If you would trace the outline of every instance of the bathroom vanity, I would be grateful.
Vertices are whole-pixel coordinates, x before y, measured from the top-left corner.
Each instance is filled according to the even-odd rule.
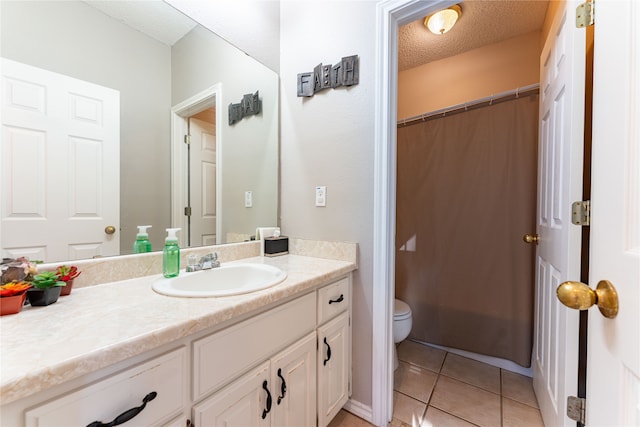
[[[275,258],[255,257],[241,261],[273,265],[285,271],[288,278],[271,288],[242,295],[216,298],[178,298],[161,295],[152,290],[151,284],[157,275],[98,285],[76,290],[49,307],[24,309],[19,315],[1,317],[2,366],[0,388],[1,407],[0,424],[10,426],[101,426],[120,416],[119,421],[135,416],[123,425],[140,426],[326,426],[349,398],[351,367],[351,273],[356,267],[355,262],[324,259],[297,255],[287,255]]]

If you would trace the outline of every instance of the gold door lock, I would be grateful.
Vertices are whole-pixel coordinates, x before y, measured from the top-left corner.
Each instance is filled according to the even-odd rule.
[[[557,289],[557,297],[567,307],[579,310],[585,310],[596,304],[604,317],[612,319],[616,317],[618,312],[619,306],[617,292],[612,283],[606,280],[600,280],[595,291],[585,284],[580,282],[573,282],[569,281],[561,283]]]
[[[116,229],[114,226],[106,226],[104,230],[107,235],[111,235],[115,233]]]
[[[539,242],[539,235],[537,234],[525,234],[523,237],[523,241],[530,244],[530,243],[534,243],[537,245]]]

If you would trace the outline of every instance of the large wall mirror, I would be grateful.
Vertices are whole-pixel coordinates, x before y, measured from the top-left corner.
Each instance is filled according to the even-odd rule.
[[[162,248],[167,227],[180,227],[181,247],[247,241],[259,226],[277,226],[278,192],[278,78],[277,74],[163,1],[4,0],[0,1],[2,74],[2,146],[0,152],[1,241],[3,257],[27,256],[47,263],[131,253],[138,226],[152,225],[148,232],[154,251]],[[239,104],[245,95],[258,93],[262,111],[229,125],[229,104]]]

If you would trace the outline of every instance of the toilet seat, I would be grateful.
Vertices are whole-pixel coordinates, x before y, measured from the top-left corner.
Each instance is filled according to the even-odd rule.
[[[402,301],[395,298],[394,305],[394,320],[403,320],[410,317],[412,313],[409,305]]]

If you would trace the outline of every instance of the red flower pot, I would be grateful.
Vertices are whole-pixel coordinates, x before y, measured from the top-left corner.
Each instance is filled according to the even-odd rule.
[[[74,280],[75,279],[71,279],[65,282],[66,284],[65,286],[61,288],[61,291],[60,296],[65,296],[70,294],[71,293]]]
[[[22,293],[24,294],[0,298],[0,315],[4,315],[15,314],[20,312],[24,303],[26,296],[26,292]]]

